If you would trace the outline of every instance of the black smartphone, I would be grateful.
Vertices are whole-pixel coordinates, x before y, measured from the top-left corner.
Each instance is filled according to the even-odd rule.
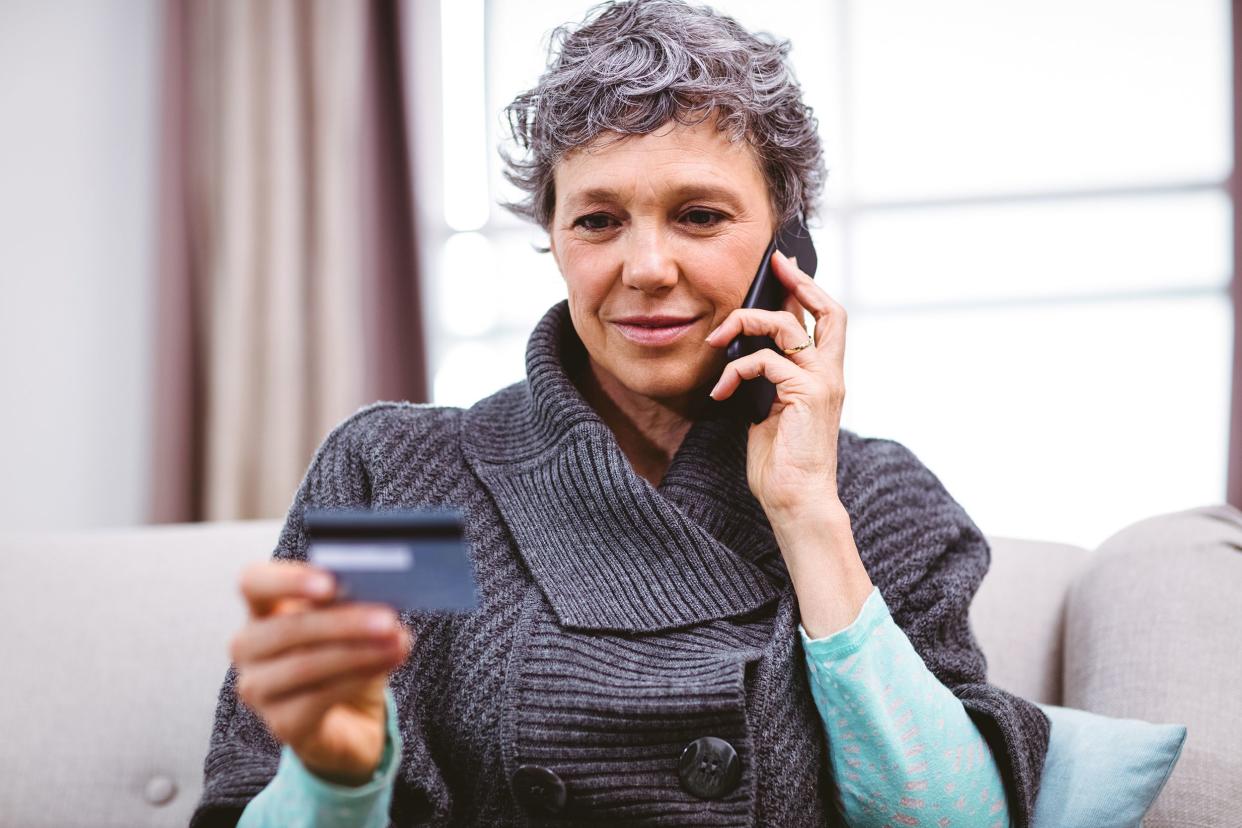
[[[797,267],[813,278],[817,267],[817,255],[802,213],[800,211],[795,217],[784,224],[770,243],[762,258],[757,272],[741,307],[782,310],[788,293],[772,271],[771,260],[774,251],[778,249],[788,257],[797,259]],[[740,387],[725,401],[738,416],[747,418],[754,423],[762,422],[768,415],[776,396],[775,385],[763,376],[743,381]],[[732,361],[766,347],[783,354],[771,337],[740,334],[731,341],[726,349],[727,361]]]

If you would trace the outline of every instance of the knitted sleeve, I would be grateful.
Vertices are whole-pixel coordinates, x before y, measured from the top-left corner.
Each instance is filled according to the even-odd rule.
[[[236,667],[230,664],[220,690],[204,768],[204,789],[190,821],[191,828],[235,827],[244,808],[276,775],[281,755],[281,746],[258,716],[236,696]],[[307,560],[307,542],[301,517],[307,508],[366,508],[372,504],[371,484],[361,450],[355,445],[356,421],[367,414],[368,406],[337,425],[321,443],[295,495],[273,553],[273,559]],[[402,720],[404,772],[395,780],[394,807],[399,804],[403,812],[429,817],[447,814],[450,808],[449,790],[442,773],[431,757],[416,721],[406,721],[407,715]],[[423,648],[417,645],[410,661],[418,659]]]
[[[874,588],[852,624],[826,637],[813,639],[799,626],[812,694],[827,734],[833,773],[838,782],[841,809],[847,825],[944,825],[1007,828],[1011,825],[1001,777],[994,758],[960,701],[929,672],[917,655],[905,634],[896,626],[878,588]]]
[[[969,607],[989,566],[992,555],[986,538],[937,478],[909,449],[893,440],[860,438],[864,445],[851,456],[860,465],[841,475],[840,498],[851,518],[851,527],[865,567],[883,596],[893,618],[931,673],[959,699],[981,733],[1001,770],[1014,828],[1030,828],[1050,734],[1050,720],[1035,704],[988,683],[985,658],[969,626]]]

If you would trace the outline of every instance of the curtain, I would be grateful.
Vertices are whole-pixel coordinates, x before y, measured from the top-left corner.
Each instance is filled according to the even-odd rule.
[[[1231,379],[1231,398],[1229,452],[1227,470],[1226,502],[1242,510],[1242,275],[1242,211],[1242,182],[1239,178],[1242,167],[1242,0],[1232,0],[1233,108],[1234,142],[1234,167],[1230,177],[1230,190],[1234,215],[1233,256],[1234,263],[1231,286],[1234,327]]]
[[[395,0],[359,2],[324,0],[171,0],[166,7],[162,137],[152,520],[157,522],[283,517],[316,447],[335,424],[362,405],[377,400],[428,400],[405,110],[400,9]]]

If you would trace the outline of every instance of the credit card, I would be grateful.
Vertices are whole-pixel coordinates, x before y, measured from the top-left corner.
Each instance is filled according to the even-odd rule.
[[[466,611],[478,608],[478,597],[461,512],[451,509],[413,509],[383,510],[314,508],[305,510],[303,521],[308,540],[307,562],[331,572],[337,580],[337,600],[385,603],[399,610]]]

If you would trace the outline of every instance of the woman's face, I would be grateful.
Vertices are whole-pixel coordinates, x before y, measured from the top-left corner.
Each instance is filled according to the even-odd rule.
[[[705,336],[741,304],[776,228],[767,185],[748,143],[731,143],[710,118],[693,127],[671,123],[654,133],[627,137],[601,149],[596,146],[568,154],[555,168],[556,198],[549,245],[567,286],[572,321],[589,354],[596,377],[604,384],[673,405],[704,384],[714,384],[724,365],[724,352],[705,343]],[[657,328],[625,322],[641,316],[667,316],[684,324]]]

